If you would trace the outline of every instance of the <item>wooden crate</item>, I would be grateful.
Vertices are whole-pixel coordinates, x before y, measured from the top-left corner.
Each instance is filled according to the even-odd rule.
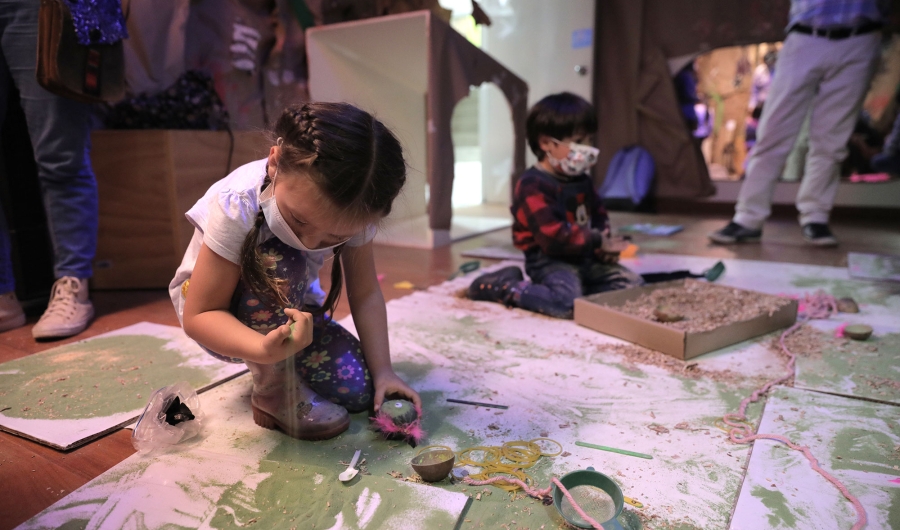
[[[96,289],[162,288],[167,286],[182,258],[195,229],[183,215],[206,191],[213,183],[225,176],[229,145],[228,132],[216,131],[145,130],[100,130],[93,133],[91,157],[99,188],[99,224],[98,245],[91,285]],[[234,132],[234,147],[231,169],[267,155],[269,143],[261,132]]]

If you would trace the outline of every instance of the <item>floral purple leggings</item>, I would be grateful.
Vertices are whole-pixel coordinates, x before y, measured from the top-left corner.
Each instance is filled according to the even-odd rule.
[[[368,410],[373,402],[374,388],[359,341],[338,323],[324,317],[316,317],[312,343],[293,357],[297,373],[321,396],[354,412]],[[277,273],[278,277],[286,279],[289,286],[288,299],[291,303],[290,307],[303,308],[303,298],[307,288],[308,274],[306,259],[301,251],[292,248],[273,237],[260,245],[260,251]],[[284,309],[265,306],[242,280],[238,285],[233,296],[230,311],[242,322],[263,335],[287,321]],[[241,359],[224,356],[207,350],[211,355],[226,362],[243,363]]]

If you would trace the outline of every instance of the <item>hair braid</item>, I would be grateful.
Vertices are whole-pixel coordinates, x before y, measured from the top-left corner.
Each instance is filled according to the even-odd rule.
[[[283,291],[286,280],[277,277],[273,269],[269,267],[260,253],[258,241],[262,225],[265,221],[263,213],[260,209],[253,226],[244,241],[240,252],[241,270],[241,278],[262,303],[273,309],[277,306],[286,307],[290,305]]]

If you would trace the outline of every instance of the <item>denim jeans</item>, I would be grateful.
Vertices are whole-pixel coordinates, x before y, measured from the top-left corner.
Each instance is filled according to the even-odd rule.
[[[91,263],[96,253],[98,221],[98,198],[96,181],[89,160],[90,142],[91,106],[55,95],[43,89],[36,81],[36,67],[39,0],[0,0],[0,126],[4,120],[11,83],[18,89],[36,162],[54,254],[54,271],[57,278],[68,276],[87,278],[92,275]],[[0,294],[13,291],[15,286],[10,255],[10,240],[4,217],[0,211]],[[11,179],[23,176],[10,174]]]
[[[569,261],[549,257],[539,250],[526,252],[526,271],[532,282],[520,288],[517,306],[521,308],[559,318],[572,318],[575,297],[642,285],[643,281],[640,275],[619,264],[606,264],[590,257]]]

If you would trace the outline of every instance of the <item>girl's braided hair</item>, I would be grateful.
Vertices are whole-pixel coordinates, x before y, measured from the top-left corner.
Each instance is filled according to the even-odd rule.
[[[406,179],[406,166],[399,141],[385,125],[368,113],[348,103],[319,103],[290,106],[282,113],[272,132],[272,138],[283,138],[278,165],[279,174],[306,175],[332,204],[341,210],[341,216],[351,222],[373,222],[387,216]],[[241,277],[259,299],[268,305],[290,306],[283,288],[284,280],[276,277],[258,251],[260,230],[265,220],[261,210],[252,228],[244,241],[241,252]],[[340,297],[343,279],[340,257],[344,244],[335,248],[330,288],[323,307],[312,312],[318,315],[332,312]],[[270,182],[267,174],[264,186]]]

